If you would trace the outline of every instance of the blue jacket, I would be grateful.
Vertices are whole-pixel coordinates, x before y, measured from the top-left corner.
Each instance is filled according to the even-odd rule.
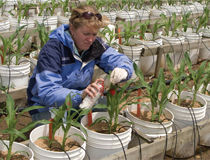
[[[73,41],[70,36],[64,33],[65,30],[69,30],[69,25],[62,25],[53,31],[49,36],[50,39],[44,46],[40,51],[38,61],[32,76],[30,77],[29,84],[27,89],[28,99],[27,99],[29,106],[36,105],[43,106],[47,106],[43,109],[40,109],[31,111],[30,114],[34,114],[48,110],[55,106],[58,107],[62,105],[65,101],[66,96],[71,92],[72,99],[72,103],[73,107],[77,107],[82,101],[81,94],[86,87],[90,84],[92,79],[94,70],[94,66],[96,65],[100,68],[107,73],[117,67],[127,70],[128,74],[128,79],[132,77],[133,69],[132,62],[124,55],[118,52],[114,49],[109,46],[105,43],[98,37],[96,39],[89,49],[84,53],[82,60],[73,52]]]

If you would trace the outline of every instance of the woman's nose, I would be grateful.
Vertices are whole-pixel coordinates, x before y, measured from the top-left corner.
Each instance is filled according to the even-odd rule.
[[[88,38],[88,41],[92,42],[94,38],[91,34],[90,36],[88,36],[87,40]]]

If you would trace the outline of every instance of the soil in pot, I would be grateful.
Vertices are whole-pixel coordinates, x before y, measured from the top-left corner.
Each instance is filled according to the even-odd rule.
[[[61,145],[59,144],[62,144],[63,138],[64,137],[56,136],[54,138],[55,143],[52,143],[52,145],[50,149],[48,145],[49,143],[50,142],[46,139],[41,139],[41,138],[36,140],[35,143],[38,146],[43,149],[53,151],[63,152],[61,148]],[[69,137],[66,141],[65,146],[65,151],[71,151],[76,149],[79,148],[80,144],[79,146],[79,143],[70,138]]]
[[[90,127],[91,126],[85,125],[86,129],[87,128],[92,131],[99,133],[106,134],[110,134],[108,128],[108,127],[106,123],[107,122],[101,122],[97,123],[94,125]],[[118,131],[119,129],[119,132],[113,132],[116,134],[117,133],[121,133],[126,131],[128,129],[124,128],[120,128],[123,126],[119,125],[118,125],[116,130]]]
[[[192,106],[193,102],[192,100],[182,100],[179,106],[182,107]],[[203,106],[203,105],[197,102],[196,101],[193,107],[194,108],[199,108]],[[174,99],[174,101],[172,103],[176,105],[178,105],[178,99]]]
[[[140,111],[140,116],[141,117],[137,116],[137,111],[132,111],[131,114],[137,118],[145,121],[151,122],[151,118],[152,114],[151,111]],[[164,120],[161,122],[168,122],[167,118],[162,114],[160,117],[161,120]],[[158,121],[154,121],[154,123],[160,123]],[[154,119],[157,120],[159,119]]]
[[[14,155],[9,159],[12,160],[30,160],[28,158],[24,156],[19,153],[18,153]],[[9,152],[5,151],[0,151],[0,158],[3,158],[1,159],[6,160],[7,154]],[[12,154],[14,153],[13,151]]]

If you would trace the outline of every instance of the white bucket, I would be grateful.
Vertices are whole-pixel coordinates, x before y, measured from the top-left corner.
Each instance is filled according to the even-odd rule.
[[[29,28],[34,28],[35,26],[34,19],[32,18],[27,19],[29,20],[20,20],[20,22],[18,25],[18,19],[14,18],[11,18],[9,19],[10,23],[10,31],[18,29],[16,28],[19,27],[26,25],[28,25],[24,27],[24,29]]]
[[[189,44],[189,52],[190,50],[189,55],[190,59],[192,63],[192,65],[198,64],[197,63],[199,55],[199,50],[201,43],[202,33],[197,34],[197,33],[182,32],[182,34],[185,38],[186,39],[185,41],[190,43],[192,41],[197,41],[197,42],[199,45],[199,47],[195,49],[191,49],[190,47],[192,46]]]
[[[202,13],[204,9],[205,5],[202,4],[198,2],[194,2],[193,4],[195,8],[193,11],[193,13]]]
[[[184,57],[184,52],[178,52],[174,53],[168,53],[170,55],[170,57],[174,65],[175,70],[176,69],[180,67],[180,63],[181,61]],[[163,40],[163,44],[177,43],[181,43],[185,41],[185,37],[183,36],[177,37],[173,37],[161,36],[162,40]],[[160,67],[165,69],[168,70],[168,67],[166,63],[166,55],[167,53],[162,55],[161,63]]]
[[[160,17],[161,14],[163,13],[165,16],[167,14],[167,10],[165,9],[150,9],[150,16],[151,18]]]
[[[182,12],[182,7],[180,6],[172,6],[166,5],[162,5],[162,8],[165,8],[167,10],[167,14],[165,15],[172,16],[172,13],[176,13],[176,15],[180,15]]]
[[[201,96],[207,101],[207,105],[206,116],[204,117],[204,121],[205,120],[209,121],[210,119],[210,96],[205,94],[202,94],[201,92],[201,88],[202,90],[203,86],[202,84],[201,87],[200,87],[198,92],[196,93]],[[206,146],[210,146],[210,133],[209,133],[205,135],[200,137],[200,141],[202,145]],[[207,89],[209,92],[210,90],[210,84],[208,84]]]
[[[81,120],[81,124],[86,130],[88,134],[87,141],[87,152],[90,157],[90,159],[96,160],[104,158],[114,154],[122,151],[122,146],[119,140],[120,139],[122,143],[125,150],[127,150],[129,142],[131,141],[131,133],[132,129],[130,128],[126,131],[121,133],[117,133],[117,137],[118,135],[119,139],[114,135],[112,134],[105,134],[94,132],[90,130],[89,130],[84,126],[88,124],[88,117],[86,114]],[[93,122],[98,118],[103,117],[101,116],[109,117],[108,113],[106,112],[96,112],[92,113],[92,118]],[[129,121],[128,119],[120,115],[119,115],[118,119],[118,123],[122,121]],[[128,124],[126,122],[124,125],[128,126]],[[84,159],[88,159],[87,155]]]
[[[117,14],[116,12],[101,12],[100,11],[101,15],[106,15],[109,19],[111,23],[115,23],[116,22],[116,18]]]
[[[192,124],[192,117],[190,113],[194,113],[197,121],[201,120],[205,117],[206,111],[207,103],[205,99],[199,95],[196,95],[196,101],[197,101],[204,105],[203,107],[199,108],[193,108],[193,109],[185,107],[178,106],[174,104],[169,102],[166,106],[170,111],[172,111],[175,117],[175,119],[183,121],[186,121],[186,123]],[[182,91],[181,95],[181,99],[185,99],[183,98],[190,99],[185,97],[188,97],[186,96],[193,98],[193,94],[192,92]],[[172,98],[177,99],[177,96],[174,94],[172,97]],[[172,93],[172,92],[168,95],[169,98]],[[177,94],[177,91],[176,92]]]
[[[33,73],[33,71],[37,63],[37,59],[33,58],[38,55],[37,54],[38,51],[34,51],[30,53],[30,55],[29,59],[31,64],[30,63],[30,67],[31,71],[29,72]]]
[[[154,55],[156,53],[153,53],[152,52],[153,56],[141,57],[141,65],[140,67],[142,72],[146,75],[150,75],[154,74],[156,66],[157,56],[158,55]],[[144,46],[143,46],[145,49],[156,46],[158,47],[162,45],[162,39],[158,39],[154,41],[142,41],[142,42]]]
[[[126,116],[129,120],[134,123],[135,128],[136,128],[140,131],[148,136],[148,137],[153,138],[157,138],[161,136],[165,136],[167,131],[167,133],[171,133],[172,131],[172,127],[173,123],[170,121],[162,123],[164,125],[165,129],[163,127],[160,123],[155,123],[142,120],[137,118],[130,113],[130,112],[135,111],[137,111],[137,105],[135,104],[133,104],[127,107]],[[172,121],[174,120],[174,116],[172,112],[167,109],[164,109],[163,112],[167,118],[171,119]],[[150,111],[146,106],[142,106],[140,107],[141,111]],[[151,103],[147,103],[148,106],[151,107]],[[166,128],[166,133],[165,131]]]
[[[149,19],[150,11],[151,10],[133,10],[136,11],[136,18],[134,19],[139,20]]]
[[[70,17],[58,16],[58,21],[62,24],[69,24],[70,23],[69,20]]]
[[[6,17],[0,17],[0,32],[4,32],[9,31],[10,26],[10,22],[8,18]]]
[[[45,136],[49,136],[49,125],[42,125],[36,128],[30,133],[29,146],[33,151],[35,160],[57,160],[61,159],[63,160],[67,160],[69,159],[67,155],[63,152],[51,151],[43,149],[34,144],[35,141],[40,137]],[[80,146],[86,149],[86,142],[85,142],[79,137],[72,134],[78,134],[82,136],[82,137],[86,139],[84,134],[79,130],[76,128],[72,126],[71,127],[67,135],[67,136],[71,135],[71,138],[80,144]],[[85,155],[85,151],[81,148],[77,148],[77,149],[70,151],[66,151],[66,152],[72,160],[81,160],[83,159]],[[61,127],[56,131],[55,136],[61,136],[61,138],[64,134],[64,133]]]
[[[3,0],[3,2],[7,2],[6,3],[3,8],[5,11],[12,11],[10,10],[14,9],[16,3],[17,5],[17,0]],[[14,13],[14,11],[11,12]]]
[[[137,14],[135,11],[121,11],[123,10],[117,12],[117,17],[124,19],[126,20],[124,21],[134,21]]]
[[[201,122],[205,116],[207,103],[205,99],[198,95],[196,95],[196,101],[198,101],[203,104],[204,104],[204,106],[200,108],[193,108],[193,112],[191,108],[189,110],[188,108],[175,105],[174,104],[169,102],[166,106],[174,115],[174,122],[176,126],[176,130],[185,128],[191,126],[193,126],[192,116],[194,111],[197,123]],[[175,158],[186,158],[190,157],[194,155],[194,144],[196,148],[197,146],[198,138],[196,137],[195,141],[193,140],[183,144],[184,143],[178,142],[176,149]],[[189,96],[192,98],[193,96],[192,92],[182,91],[181,95],[181,99],[186,98],[184,97]],[[172,156],[174,155],[174,149],[168,150],[166,154]],[[194,135],[193,131],[191,135],[190,133],[189,136],[194,136]],[[175,94],[174,97],[172,96],[173,98],[177,98],[177,96]],[[175,129],[173,126],[173,131],[175,131]],[[169,95],[169,97],[171,93],[172,94],[171,92]],[[190,110],[191,112],[191,114],[190,115]]]
[[[133,43],[140,45],[138,46],[128,46],[120,45],[119,48],[119,52],[126,55],[129,59],[137,64],[140,69],[142,68],[140,68],[141,66],[140,61],[140,57],[142,50],[143,47],[142,42],[139,41],[135,39],[131,39],[130,42],[135,42]],[[131,79],[135,79],[137,77],[135,73],[134,71]]]
[[[30,63],[28,59],[22,57],[19,62],[22,62],[18,64],[20,65],[11,65],[10,64],[9,69],[7,65],[0,65],[0,67],[1,85],[6,86],[18,88],[19,87],[26,86],[28,85],[28,81],[30,70]],[[13,61],[14,63],[14,59],[13,57]]]
[[[12,152],[16,152],[18,151],[22,152],[20,154],[26,157],[30,160],[34,160],[34,154],[32,150],[28,147],[27,146],[17,142],[13,142],[12,148]],[[0,141],[0,151],[6,151],[8,150],[4,144],[3,145],[2,141]],[[8,147],[9,145],[9,141],[4,140],[4,142]]]
[[[45,27],[49,27],[51,31],[52,30],[53,30],[57,28],[58,20],[58,16],[47,16],[49,17],[45,16],[47,17],[38,16],[34,16],[34,20],[37,20],[39,24],[43,23],[43,20],[46,19],[44,22]],[[36,22],[35,23],[36,25]]]
[[[204,48],[200,48],[199,54],[199,58],[209,60],[210,58],[210,47],[208,47],[204,45]],[[203,39],[207,39],[205,37],[209,38],[210,36],[210,29],[202,29],[202,35],[204,36]],[[201,42],[204,43],[205,45],[205,42]]]
[[[182,9],[182,14],[187,13],[191,11],[192,12],[195,8],[195,6],[193,5],[181,5]]]

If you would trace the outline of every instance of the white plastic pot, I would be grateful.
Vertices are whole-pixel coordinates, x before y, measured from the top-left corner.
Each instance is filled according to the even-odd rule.
[[[150,53],[154,55],[153,56],[141,57],[141,62],[140,67],[142,72],[146,75],[150,75],[154,74],[156,66],[157,57],[158,56],[154,54],[156,53]],[[162,45],[162,39],[158,39],[154,41],[140,41],[143,43],[143,47],[147,49],[148,48],[156,46],[158,47]]]
[[[29,59],[31,64],[30,63],[30,67],[31,71],[30,71],[32,74],[37,63],[37,59],[33,58],[38,55],[37,54],[38,51],[32,51],[34,52],[30,53],[30,55]]]
[[[136,11],[136,18],[135,19],[140,21],[141,20],[145,19],[149,19],[150,11],[151,10],[133,10]]]
[[[0,82],[1,85],[6,86],[12,87],[12,86],[16,88],[24,86],[27,86],[28,84],[29,75],[30,71],[30,64],[29,60],[23,57],[22,57],[19,62],[19,65],[0,65],[0,73],[1,77]],[[15,58],[13,58],[13,62],[15,62]]]
[[[162,8],[166,9],[167,11],[167,15],[173,16],[172,15],[172,13],[176,13],[176,15],[180,15],[182,12],[182,7],[180,6],[175,5],[177,6],[163,5],[162,4]]]
[[[13,143],[12,148],[12,152],[15,152],[20,151],[20,154],[26,157],[30,160],[34,160],[34,154],[32,150],[28,147],[27,146],[20,143],[14,142]],[[1,142],[3,141],[0,141],[0,151],[7,151],[7,150],[6,146]],[[9,146],[9,141],[4,140],[4,143]]]
[[[6,17],[0,17],[0,32],[4,32],[9,31],[10,26],[10,22],[8,18]],[[1,43],[2,43],[2,42],[1,41]]]
[[[164,13],[162,14],[166,15],[167,14],[167,10],[165,9],[151,9],[150,12],[150,17],[152,18],[156,17],[160,17],[160,14]]]
[[[179,129],[185,128],[189,126],[193,126],[193,123],[191,113],[193,116],[193,111],[197,122],[198,123],[204,119],[206,112],[206,108],[207,104],[206,100],[202,97],[198,95],[196,95],[196,101],[197,101],[204,105],[203,107],[199,108],[193,108],[193,109],[185,107],[178,106],[174,104],[169,102],[166,107],[174,114],[174,122],[177,127],[176,126],[177,131]],[[197,146],[198,139],[196,136],[196,139],[183,144],[182,142],[178,142],[176,149],[175,156],[175,158],[186,158],[190,157],[194,155],[194,145]],[[188,96],[192,98],[193,96],[192,92],[182,91],[181,95],[181,99],[186,98],[186,96]],[[174,155],[174,149],[173,149],[166,152],[167,155],[172,156]],[[189,136],[194,136],[194,135],[193,131],[191,135],[190,133]],[[171,97],[176,99],[177,97],[175,94],[174,97]],[[169,96],[173,93],[171,92],[168,96]],[[175,128],[173,128],[173,131],[175,131]]]
[[[134,42],[132,43],[139,45],[137,46],[128,46],[120,45],[119,48],[119,52],[126,55],[130,60],[134,62],[135,60],[135,62],[139,67],[140,68],[141,66],[140,57],[143,46],[142,42],[139,41],[135,39],[130,39],[130,42]],[[135,73],[133,73],[132,79],[135,79],[137,76],[136,77]]]
[[[140,131],[148,136],[148,137],[153,138],[157,138],[161,136],[165,136],[166,135],[165,128],[168,134],[172,132],[172,127],[173,123],[170,121],[162,123],[164,125],[165,129],[163,127],[160,123],[155,123],[142,120],[137,118],[130,113],[133,111],[137,111],[137,105],[134,105],[134,104],[127,107],[126,116],[129,120],[134,123],[135,128],[136,128]],[[173,122],[174,117],[173,113],[167,109],[164,109],[163,112],[167,118],[171,119]],[[142,106],[140,107],[141,111],[150,111],[146,106]],[[151,107],[151,103],[147,103],[148,106]]]
[[[34,20],[38,21],[39,25],[40,24],[44,23],[45,27],[49,27],[51,31],[52,30],[57,28],[58,20],[58,16],[57,15],[55,16],[50,16],[46,17],[38,16],[34,16]],[[36,25],[36,22],[35,23]]]
[[[202,94],[201,91],[202,87],[203,89],[203,85],[199,88],[199,92],[196,93],[201,96],[207,101],[207,105],[206,116],[205,115],[204,120],[209,120],[210,118],[210,96],[205,94]],[[200,141],[202,145],[206,146],[210,146],[210,133],[209,133],[205,135],[200,137]],[[208,84],[207,89],[209,92],[210,90],[210,84]]]
[[[49,125],[42,125],[36,128],[30,133],[29,146],[33,151],[35,160],[58,160],[60,159],[65,160],[69,160],[68,156],[65,154],[67,153],[71,159],[72,160],[81,160],[83,159],[85,155],[85,151],[81,148],[78,148],[74,150],[70,151],[66,151],[66,153],[63,152],[51,151],[43,149],[34,144],[35,141],[39,138],[43,136],[49,136]],[[72,135],[71,138],[80,144],[80,146],[86,149],[86,142],[79,137],[72,134],[78,134],[85,138],[86,139],[85,135],[79,130],[76,128],[72,126],[69,131],[67,135]],[[57,132],[56,130],[55,136],[61,136],[61,138],[64,134],[62,128],[59,128]]]
[[[106,15],[109,19],[111,23],[115,23],[116,21],[117,13],[115,12],[101,12],[100,11],[101,15]]]
[[[32,18],[30,18],[26,20],[20,20],[20,23],[18,23],[18,19],[14,18],[11,18],[9,19],[10,23],[10,31],[18,29],[16,28],[19,27],[26,25],[24,28],[24,29],[29,28],[34,28],[35,26],[34,19]]]
[[[192,117],[190,113],[191,112],[192,114],[192,109],[190,108],[184,107],[178,106],[170,102],[165,106],[174,114],[176,120],[177,119],[182,121],[186,121],[192,124]],[[193,108],[193,111],[195,115],[197,121],[202,120],[205,116],[206,111],[207,103],[205,99],[199,95],[196,95],[196,100],[205,106],[198,108]],[[183,99],[187,97],[189,97],[193,98],[193,94],[192,92],[182,91],[181,95],[181,99]],[[176,99],[177,99],[177,97],[174,93],[173,98]],[[167,96],[170,97],[172,93],[172,92]],[[189,99],[191,99],[190,98],[186,98]],[[177,91],[176,92],[177,94]],[[190,112],[189,110],[190,109]]]
[[[131,133],[132,129],[130,128],[129,127],[127,131],[121,133],[117,133],[117,135],[119,138],[119,139],[113,134],[104,134],[95,132],[90,130],[85,127],[88,123],[88,116],[84,116],[81,120],[81,124],[86,130],[88,134],[87,141],[87,152],[90,157],[90,159],[96,160],[104,158],[114,154],[123,151],[122,146],[119,140],[120,139],[122,143],[125,150],[127,150],[129,142],[131,141]],[[96,112],[92,113],[92,119],[93,123],[97,118],[104,116],[107,117],[109,117],[108,113],[106,112]],[[122,121],[129,121],[128,119],[120,115],[119,115],[118,119],[118,123]],[[123,125],[129,126],[128,125],[127,123],[126,123],[121,125]],[[88,159],[87,155],[84,159]]]
[[[184,57],[184,52],[177,52],[175,53],[169,53],[171,59],[174,65],[175,70],[176,69],[180,67],[181,58],[182,60]],[[177,43],[179,44],[180,42],[180,44],[185,41],[185,37],[183,36],[175,37],[165,36],[161,36],[162,40],[163,40],[163,44]],[[168,67],[166,63],[166,54],[163,54],[162,56],[160,68],[161,67],[165,69],[168,70]]]
[[[70,17],[59,16],[58,19],[58,21],[62,24],[69,24],[69,19]]]
[[[199,55],[199,50],[201,49],[199,49],[201,45],[201,43],[202,33],[198,34],[196,33],[182,32],[182,34],[185,38],[187,43],[188,42],[190,43],[192,41],[197,41],[197,42],[199,45],[199,47],[195,49],[191,49],[190,47],[191,45],[189,44],[189,56],[192,63],[192,65],[197,64],[198,59]]]
[[[126,20],[124,21],[131,21],[135,20],[135,18],[137,14],[135,11],[121,11],[123,10],[117,12],[117,17],[124,19]]]

